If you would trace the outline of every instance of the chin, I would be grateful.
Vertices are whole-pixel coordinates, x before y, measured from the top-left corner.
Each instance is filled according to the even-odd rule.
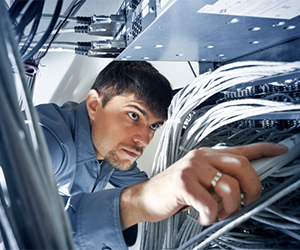
[[[131,168],[132,164],[129,166],[128,165],[124,166],[123,164],[119,164],[116,166],[112,166],[115,168],[121,171],[127,171]]]
[[[111,159],[106,159],[107,162],[116,169],[117,169],[121,171],[128,171],[131,167],[133,163],[133,162],[127,160],[125,163],[123,160],[123,162],[119,160]]]

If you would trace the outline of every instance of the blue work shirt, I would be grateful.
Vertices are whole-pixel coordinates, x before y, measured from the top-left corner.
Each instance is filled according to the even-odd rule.
[[[68,102],[60,107],[55,104],[43,104],[36,107],[47,143],[51,159],[59,193],[63,198],[66,210],[69,216],[73,232],[75,246],[79,249],[117,249],[115,250],[127,249],[120,223],[119,201],[122,190],[126,187],[148,180],[146,173],[139,170],[135,162],[128,171],[121,171],[114,168],[104,160],[100,166],[96,155],[91,136],[90,123],[85,100],[82,103]],[[133,234],[136,238],[137,226],[133,226],[126,234]],[[109,189],[104,189],[108,182],[112,184],[115,188]]]

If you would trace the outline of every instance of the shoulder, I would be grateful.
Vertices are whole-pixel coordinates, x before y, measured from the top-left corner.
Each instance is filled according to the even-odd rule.
[[[46,141],[54,170],[55,174],[63,167],[61,166],[66,166],[70,163],[75,161],[76,150],[75,146],[74,137],[76,114],[75,110],[78,105],[77,103],[69,102],[61,106],[54,104],[44,104],[36,106],[37,111],[39,116],[40,122]]]
[[[75,110],[78,104],[74,102],[68,102],[60,106],[52,103],[48,104],[43,104],[36,106],[36,110],[37,110],[40,121],[40,125],[55,137],[58,141],[63,143],[73,137],[74,132],[75,128]]]
[[[47,104],[43,104],[36,106],[36,109],[41,120],[42,121],[59,121],[72,122],[72,118],[76,117],[75,116],[75,110],[78,105],[78,103],[72,102],[67,102],[62,105],[63,106],[58,106],[57,104],[51,103]]]

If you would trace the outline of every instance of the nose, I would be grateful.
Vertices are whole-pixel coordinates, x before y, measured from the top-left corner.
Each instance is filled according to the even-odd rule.
[[[140,127],[134,135],[133,138],[133,140],[137,145],[145,147],[149,144],[153,136],[151,134],[149,127],[145,128],[146,127],[142,128]]]

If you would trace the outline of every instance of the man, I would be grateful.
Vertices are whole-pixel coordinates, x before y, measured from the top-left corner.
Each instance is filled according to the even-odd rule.
[[[122,62],[114,61],[101,71],[85,101],[79,104],[69,102],[60,107],[53,104],[41,105],[37,107],[51,157],[59,193],[63,198],[71,223],[76,246],[81,249],[127,249],[127,245],[134,245],[137,229],[136,224],[143,221],[159,221],[172,215],[185,207],[192,207],[200,211],[199,222],[205,226],[214,222],[216,218],[223,219],[239,209],[241,201],[240,190],[244,193],[244,201],[246,205],[258,198],[261,192],[261,186],[258,176],[251,166],[248,160],[284,153],[287,148],[268,143],[219,150],[207,148],[192,151],[165,171],[148,180],[146,174],[137,168],[136,161],[154,136],[155,130],[163,124],[167,117],[167,109],[172,97],[170,83],[148,62]],[[222,200],[222,208],[218,210],[218,204],[209,191],[214,180],[214,191]],[[109,181],[116,189],[102,190]]]

